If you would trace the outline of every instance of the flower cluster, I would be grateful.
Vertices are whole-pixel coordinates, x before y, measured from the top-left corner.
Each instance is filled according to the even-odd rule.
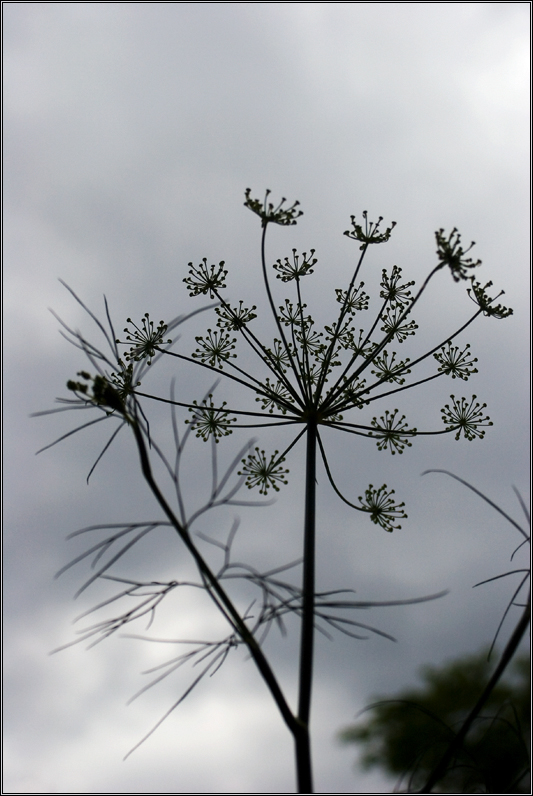
[[[87,383],[71,380],[67,381],[67,388],[76,393],[83,399],[94,405],[109,409],[112,412],[116,411],[125,416],[126,414],[126,409],[123,396],[119,392],[105,377],[98,374],[94,377],[85,371],[81,371],[76,374],[82,377]],[[90,381],[92,384],[92,395],[90,395],[88,390]]]
[[[369,296],[362,289],[364,286],[364,282],[361,282],[359,286],[354,286],[348,291],[340,289],[335,289],[336,299],[345,309],[350,315],[354,315],[358,311],[363,310],[367,310],[369,305]]]
[[[448,342],[436,353],[433,356],[440,364],[438,371],[452,376],[453,379],[460,378],[466,381],[473,374],[478,372],[477,368],[473,367],[474,363],[478,362],[477,358],[472,358],[469,350],[471,344],[466,344],[465,348],[462,352],[457,346],[453,347],[450,341],[446,341]]]
[[[343,388],[343,395],[347,402],[347,408],[352,407],[356,407],[361,409],[369,403],[364,400],[364,396],[367,391],[365,388],[366,386],[366,381],[364,380],[345,380]]]
[[[211,393],[207,398],[204,398],[201,405],[194,401],[194,407],[190,407],[189,410],[193,415],[191,419],[184,422],[190,424],[192,429],[196,431],[196,436],[206,441],[212,436],[217,444],[222,436],[226,436],[232,433],[232,429],[230,424],[236,422],[236,418],[230,417],[229,412],[224,409],[226,402],[223,402],[221,408],[215,408],[212,399],[213,397]]]
[[[351,215],[352,230],[344,231],[344,235],[362,243],[360,247],[361,251],[371,244],[377,244],[385,242],[389,240],[393,229],[396,225],[396,222],[391,222],[391,226],[386,229],[383,233],[379,233],[379,227],[383,218],[379,217],[377,222],[369,222],[367,216],[366,210],[362,213],[364,220],[364,231],[362,226],[356,222],[356,217]]]
[[[350,335],[349,341],[347,347],[353,351],[355,357],[363,357],[366,359],[371,360],[372,355],[378,344],[370,341],[367,333],[361,328],[357,342],[353,334]]]
[[[401,278],[402,269],[394,264],[390,276],[384,268],[382,274],[380,297],[390,302],[392,307],[408,305],[412,300],[412,296],[409,288],[415,285],[415,281],[411,281],[401,285],[398,284]]]
[[[464,250],[457,228],[447,235],[442,228],[436,232],[438,263],[414,297],[412,291],[415,282],[406,280],[399,265],[382,271],[377,313],[365,329],[355,329],[358,313],[369,310],[370,300],[358,275],[369,245],[388,242],[396,222],[381,230],[382,218],[373,223],[365,210],[360,223],[351,215],[352,228],[343,234],[359,243],[361,253],[346,289],[333,288],[339,310],[335,321],[318,329],[303,297],[303,277],[313,273],[317,264],[315,249],[278,259],[272,267],[277,279],[294,288],[293,295],[276,302],[265,259],[264,234],[269,222],[285,226],[294,225],[301,214],[297,201],[285,208],[285,198],[275,207],[267,190],[264,201],[252,198],[249,188],[245,194],[245,206],[260,217],[263,230],[262,265],[267,295],[278,335],[265,345],[248,327],[256,315],[256,305],[249,309],[240,301],[236,308],[223,299],[219,291],[227,285],[224,263],[208,267],[206,259],[184,279],[191,295],[207,294],[220,302],[216,309],[218,330],[196,338],[198,347],[188,360],[199,360],[203,366],[215,369],[252,390],[269,422],[255,420],[258,413],[238,411],[251,417],[248,427],[298,424],[304,427],[282,453],[268,456],[258,448],[243,463],[242,473],[249,488],[258,486],[263,494],[285,482],[287,471],[280,466],[289,450],[312,425],[318,431],[322,424],[375,440],[380,451],[402,454],[418,434],[439,434],[443,430],[421,431],[409,427],[397,409],[386,411],[363,426],[345,421],[342,413],[368,406],[371,402],[445,375],[466,380],[478,371],[468,345],[461,349],[450,342],[469,322],[425,354],[399,359],[392,345],[404,343],[419,331],[410,311],[435,274],[447,264],[455,281],[471,280],[470,296],[487,316],[504,317],[511,313],[485,294],[491,283],[482,287],[468,275],[471,269],[481,264],[467,255],[474,244]],[[482,437],[489,419],[482,412],[484,405],[453,399],[442,411],[446,430],[470,440]],[[392,531],[392,522],[403,514],[384,487],[378,490],[367,489],[365,507],[355,507],[370,512],[373,521]],[[234,362],[238,340],[249,346],[268,372],[256,375]],[[408,377],[415,368],[432,357],[439,363],[437,372],[408,384]],[[328,476],[337,490],[327,465]],[[325,453],[319,438],[323,459]]]
[[[313,273],[313,267],[317,262],[316,258],[312,259],[316,250],[311,249],[308,257],[306,251],[301,255],[302,259],[300,263],[300,257],[297,253],[297,249],[293,249],[292,264],[287,256],[283,263],[281,259],[277,260],[272,267],[278,272],[276,277],[284,282],[298,280],[305,275]]]
[[[380,416],[380,423],[375,416],[370,424],[377,430],[374,432],[369,432],[368,436],[373,437],[377,439],[377,445],[379,450],[387,450],[387,446],[394,456],[396,452],[402,454],[405,447],[411,447],[413,443],[409,442],[409,437],[416,435],[417,428],[409,429],[405,422],[405,415],[397,420],[396,418],[398,411],[396,408],[391,414],[386,409],[385,416]]]
[[[393,497],[395,490],[393,489],[388,493],[386,484],[376,490],[371,483],[365,491],[365,498],[358,497],[362,510],[370,513],[370,517],[373,523],[380,525],[386,531],[391,532],[396,529],[401,529],[401,525],[394,525],[392,521],[407,518],[407,515],[403,509],[405,502],[396,504]]]
[[[294,353],[290,345],[285,347],[280,339],[274,338],[273,343],[273,349],[267,348],[265,349],[265,353],[268,359],[268,360],[279,373],[285,373],[290,365],[290,356]]]
[[[373,365],[376,367],[370,371],[381,380],[390,382],[391,383],[395,382],[403,385],[406,379],[401,377],[411,372],[407,365],[410,360],[408,358],[395,364],[396,353],[393,351],[389,358],[389,353],[385,350],[381,356],[376,356],[373,360]]]
[[[134,327],[133,331],[126,327],[124,330],[128,343],[134,343],[129,351],[124,354],[126,361],[139,361],[146,358],[149,366],[159,346],[173,342],[171,339],[163,340],[168,327],[163,321],[159,322],[158,326],[154,329],[154,323],[150,320],[148,312],[144,314],[142,321],[142,328],[138,327],[129,317],[126,321]],[[121,341],[117,339],[115,342],[121,344]]]
[[[257,317],[254,310],[258,308],[254,304],[251,309],[243,308],[243,301],[241,300],[238,307],[232,309],[227,305],[220,307],[215,307],[215,311],[219,318],[216,325],[223,329],[230,329],[233,331],[238,331],[246,327],[249,322]]]
[[[232,338],[223,331],[219,332],[208,329],[206,337],[198,336],[195,338],[200,347],[191,355],[196,359],[213,367],[217,366],[222,369],[223,363],[228,361],[230,357],[236,358],[236,354],[231,353],[235,346],[236,338]]]
[[[218,266],[213,264],[210,266],[207,265],[207,258],[204,258],[202,262],[196,267],[189,261],[189,276],[183,279],[191,296],[195,296],[201,294],[205,295],[209,294],[210,299],[214,298],[217,290],[222,289],[226,287],[225,280],[228,271],[224,269],[225,261],[221,261]]]
[[[383,324],[381,330],[385,332],[389,336],[396,339],[399,343],[403,343],[406,338],[410,335],[414,335],[418,325],[413,321],[406,322],[404,319],[404,314],[400,308],[389,308],[382,318]]]
[[[280,314],[278,315],[278,319],[284,326],[295,327],[299,327],[313,323],[312,318],[308,315],[304,315],[303,310],[308,306],[305,304],[298,304],[294,305],[289,299],[285,299],[285,306],[280,306],[279,308]]]
[[[484,315],[494,317],[498,319],[502,319],[513,314],[513,309],[505,307],[499,304],[495,306],[493,303],[499,296],[505,294],[502,290],[496,297],[492,298],[488,297],[485,290],[493,285],[491,280],[483,287],[472,278],[472,288],[467,290],[469,296],[482,310]]]
[[[447,404],[441,409],[443,422],[450,427],[451,432],[457,430],[455,438],[457,441],[463,432],[464,437],[470,441],[477,438],[482,439],[485,434],[484,428],[493,424],[489,417],[482,414],[487,405],[476,402],[477,395],[473,395],[470,403],[464,397],[457,401],[455,396],[451,395],[453,406]]]
[[[291,396],[282,382],[272,383],[267,376],[263,387],[262,394],[256,398],[256,402],[261,402],[264,410],[268,410],[271,415],[276,410],[280,411],[285,415],[291,404]]]
[[[463,280],[469,279],[468,269],[481,265],[481,260],[473,261],[472,258],[464,258],[464,255],[468,253],[476,243],[472,241],[469,247],[465,251],[461,245],[461,237],[456,227],[454,228],[446,239],[444,229],[440,228],[435,234],[438,248],[436,252],[442,269],[446,264],[450,269],[455,282]]]
[[[266,227],[268,223],[273,223],[285,226],[297,224],[297,219],[304,213],[296,209],[299,205],[299,201],[295,201],[289,208],[283,208],[286,199],[282,198],[280,204],[275,208],[273,204],[267,201],[271,191],[267,189],[263,203],[257,199],[250,198],[251,189],[246,189],[245,194],[246,201],[244,205],[261,218],[262,228]]]
[[[284,457],[278,457],[279,451],[276,450],[268,462],[264,451],[256,447],[254,453],[249,454],[247,458],[242,460],[243,465],[242,470],[237,473],[241,476],[246,476],[246,484],[249,489],[259,486],[260,494],[266,495],[270,487],[279,492],[278,483],[287,484],[285,476],[289,471],[281,466],[285,460]]]

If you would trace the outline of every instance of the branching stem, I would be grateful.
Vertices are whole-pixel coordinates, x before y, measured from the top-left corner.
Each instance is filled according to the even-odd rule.
[[[224,589],[205,561],[192,541],[186,529],[179,521],[168,504],[154,479],[144,439],[139,424],[135,421],[132,426],[140,458],[143,475],[156,499],[194,559],[199,571],[207,586],[209,594],[246,645],[275,701],[286,724],[295,737],[299,731],[299,726],[289,707],[273,672],[261,649],[252,635]]]

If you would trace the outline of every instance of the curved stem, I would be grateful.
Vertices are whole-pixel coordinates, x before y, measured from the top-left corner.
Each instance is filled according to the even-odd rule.
[[[327,371],[328,371],[338,339],[341,328],[347,313],[347,309],[349,298],[365,256],[368,246],[367,244],[363,249],[357,264],[349,286],[336,323],[335,324],[332,337],[328,349],[324,358],[323,373],[317,385],[316,392],[317,403],[319,400],[325,383]]]
[[[149,394],[136,390],[132,390],[132,394],[138,396],[145,397],[158,402],[166,403],[172,406],[177,406],[196,410],[200,408],[197,404],[181,402],[151,394]],[[231,408],[226,409],[223,405],[219,407],[213,407],[213,410],[219,412],[227,412],[238,415],[243,415],[252,417],[269,418],[264,412],[257,412],[238,410]],[[273,419],[279,419],[288,422],[298,422],[298,420],[293,421],[289,421],[286,415],[280,414],[269,413],[269,416]]]
[[[464,485],[480,497],[499,513],[523,535],[526,541],[529,541],[529,536],[517,522],[479,490],[465,480],[447,470],[433,468],[425,471],[421,474],[424,475],[430,473],[439,473],[446,474]]]
[[[292,734],[296,737],[300,729],[299,725],[287,703],[275,676],[261,649],[227,594],[193,543],[186,529],[179,521],[168,504],[154,479],[144,439],[138,423],[135,419],[131,424],[140,457],[143,475],[156,499],[191,554],[207,587],[208,592],[223,614],[245,643],[276,703],[284,720]]]
[[[385,337],[359,367],[350,377],[348,384],[358,378],[361,374],[376,357],[394,337],[394,332],[390,332]],[[443,266],[438,264],[430,273],[424,282],[417,294],[401,313],[397,323],[400,324],[405,320],[433,277]],[[327,398],[324,402],[324,406],[329,406],[338,396],[342,391],[341,384],[342,380],[356,359],[358,355],[357,353],[352,359],[328,394]],[[364,345],[370,337],[378,322],[389,299],[385,299],[382,307],[370,331],[367,335]],[[409,363],[411,367],[428,356],[441,346],[437,346],[436,348],[424,355],[413,363]],[[464,328],[473,320],[473,318],[457,332],[453,336],[457,335]],[[474,315],[474,319],[480,313],[478,312]]]
[[[300,390],[304,395],[304,387],[301,380],[299,371],[294,362],[289,345],[286,338],[277,314],[269,284],[266,266],[266,261],[265,248],[267,225],[265,225],[263,229],[261,244],[261,256],[263,276],[268,299],[281,339],[288,355],[292,370],[298,383]]]
[[[359,511],[365,511],[365,509],[352,503],[347,499],[343,495],[338,488],[333,478],[326,455],[324,447],[321,438],[319,434],[317,434],[319,446],[321,451],[322,459],[324,465],[331,485],[336,493],[340,498],[343,502],[350,506],[350,507]]]
[[[251,330],[245,326],[238,329],[240,333],[248,344],[257,355],[270,370],[275,377],[281,381],[297,401],[300,401],[299,395],[294,389],[290,381],[286,378],[282,369],[278,368],[271,362],[268,350],[254,334]],[[230,306],[217,291],[214,291],[217,297],[223,306],[230,314],[234,314]]]

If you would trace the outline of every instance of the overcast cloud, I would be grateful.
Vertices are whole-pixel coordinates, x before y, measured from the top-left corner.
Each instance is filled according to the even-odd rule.
[[[260,221],[243,207],[245,188],[300,200],[304,213],[296,227],[271,230],[269,260],[314,247],[319,261],[305,297],[310,311],[322,321],[330,321],[335,287],[345,287],[358,249],[342,235],[352,214],[398,222],[390,242],[369,253],[364,279],[375,286],[382,269],[397,264],[419,285],[435,263],[435,229],[457,227],[483,263],[478,279],[506,292],[501,302],[515,310],[509,319],[480,318],[461,339],[470,342],[480,370],[467,384],[443,380],[403,395],[396,404],[418,428],[440,428],[440,408],[453,394],[481,397],[494,424],[483,440],[455,442],[453,435],[421,438],[402,457],[386,455],[368,440],[329,433],[328,454],[340,486],[353,500],[370,484],[387,483],[407,505],[409,520],[389,535],[338,501],[320,469],[318,495],[319,587],[354,587],[360,599],[400,599],[451,589],[440,602],[368,612],[361,617],[397,637],[397,644],[373,635],[366,642],[318,638],[313,722],[316,792],[389,792],[388,780],[354,770],[355,750],[339,746],[335,736],[374,697],[415,682],[418,666],[475,651],[490,642],[515,584],[510,578],[472,590],[474,583],[505,571],[519,536],[504,520],[458,483],[441,475],[419,476],[427,468],[445,468],[470,481],[522,522],[512,484],[528,499],[529,181],[529,3],[8,3],[4,3],[4,314],[5,728],[4,793],[293,792],[292,740],[252,665],[239,650],[212,679],[203,683],[128,761],[121,760],[190,684],[194,672],[185,668],[126,707],[127,700],[147,682],[140,672],[165,660],[166,648],[116,636],[88,651],[80,644],[50,657],[49,651],[74,639],[73,619],[108,593],[96,587],[71,601],[89,569],[81,563],[55,582],[54,573],[83,549],[81,541],[65,542],[66,534],[85,525],[158,516],[126,435],[116,443],[86,486],[85,478],[106,437],[90,429],[35,457],[34,452],[74,426],[68,415],[29,419],[29,413],[50,408],[85,361],[61,336],[50,306],[71,326],[91,327],[58,276],[102,316],[104,292],[119,331],[128,316],[168,319],[202,305],[188,297],[183,282],[189,261],[227,261],[229,296],[266,307],[259,272]],[[242,510],[238,554],[261,566],[276,566],[300,554],[303,500],[302,449],[289,459],[290,482],[272,508]],[[443,272],[415,318],[421,327],[414,348],[439,343],[473,311],[464,289]],[[162,534],[136,550],[120,570],[152,577],[183,577],[184,552]],[[207,602],[190,598],[161,616],[156,635],[208,638],[220,626]],[[145,380],[166,395],[174,374],[184,401],[200,398],[211,382],[189,370],[162,366]],[[295,624],[285,642],[273,634],[267,647],[292,698],[297,647]],[[209,448],[191,440],[191,483],[198,484],[209,462]],[[183,349],[189,352],[209,321],[202,316],[183,329]],[[224,534],[230,527],[236,510],[228,510],[202,528]],[[233,458],[247,431],[222,441],[220,454]],[[286,436],[264,432],[259,441],[268,451],[287,443]],[[221,383],[218,395],[227,401],[238,395]],[[502,644],[512,629],[512,617],[504,627]],[[190,485],[190,504],[202,498]],[[163,414],[153,416],[161,434]]]

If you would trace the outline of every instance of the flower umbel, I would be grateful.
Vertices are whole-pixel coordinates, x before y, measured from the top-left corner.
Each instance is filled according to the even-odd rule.
[[[513,310],[499,305],[493,305],[493,302],[501,295],[505,293],[502,290],[498,295],[493,298],[488,297],[486,293],[487,288],[491,287],[493,283],[490,280],[483,288],[480,283],[471,278],[472,284],[472,288],[467,290],[469,296],[483,311],[484,315],[488,316],[492,316],[498,319],[502,319],[513,314]]]
[[[217,366],[222,369],[223,363],[231,357],[235,358],[237,356],[231,353],[235,346],[236,338],[232,338],[224,332],[219,332],[208,329],[206,337],[198,336],[195,338],[200,347],[192,354],[192,357],[198,359],[203,363],[207,363],[213,367]]]
[[[296,254],[297,250],[293,248],[292,264],[287,256],[283,262],[279,258],[273,267],[277,272],[277,278],[285,282],[297,280],[306,275],[313,273],[313,267],[317,262],[316,258],[312,259],[316,250],[311,249],[308,257],[306,251],[301,255],[302,259],[300,263],[300,255]]]
[[[106,407],[112,411],[117,411],[123,415],[127,414],[123,398],[115,387],[104,377],[98,374],[94,377],[85,371],[81,371],[76,374],[88,382],[92,382],[92,397],[88,391],[89,384],[78,382],[71,380],[67,381],[67,388],[73,392],[78,393],[79,397],[91,404],[102,407]]]
[[[449,340],[441,350],[433,355],[440,364],[438,371],[452,376],[454,379],[458,377],[466,381],[470,375],[478,372],[477,368],[473,367],[474,363],[478,362],[477,358],[472,358],[469,350],[471,344],[466,344],[465,348],[462,352],[456,345],[454,348]]]
[[[403,508],[406,503],[395,504],[394,500],[391,496],[395,493],[394,489],[387,493],[387,486],[384,485],[378,489],[374,489],[373,485],[369,485],[369,488],[365,490],[365,496],[364,501],[361,495],[358,499],[361,504],[362,510],[370,513],[371,520],[376,524],[380,525],[386,531],[391,532],[395,529],[401,529],[401,525],[394,525],[392,520],[404,519],[408,517]]]
[[[249,309],[241,301],[235,306],[221,298],[219,288],[225,287],[227,271],[222,263],[208,267],[206,258],[185,280],[191,295],[207,294],[217,299],[217,331],[208,330],[204,337],[196,337],[197,348],[190,358],[213,370],[222,370],[224,375],[248,388],[267,416],[263,421],[256,420],[258,413],[235,406],[235,414],[251,417],[242,427],[299,426],[303,429],[281,454],[268,458],[259,448],[249,456],[241,471],[249,487],[258,486],[263,494],[284,482],[281,462],[304,432],[312,436],[312,426],[327,425],[361,437],[372,438],[380,450],[401,454],[412,442],[412,436],[442,434],[443,430],[419,430],[409,427],[397,409],[386,411],[361,425],[342,418],[346,412],[363,410],[373,402],[444,375],[465,380],[478,371],[468,346],[459,348],[451,342],[480,312],[454,333],[435,343],[428,352],[401,359],[392,348],[396,343],[405,344],[419,329],[410,312],[432,278],[447,264],[455,281],[470,279],[469,272],[481,263],[467,256],[474,243],[464,250],[458,230],[436,232],[438,260],[419,290],[413,295],[414,280],[408,281],[398,265],[382,270],[375,316],[364,329],[354,329],[356,312],[367,311],[372,301],[358,275],[369,246],[389,241],[396,222],[382,229],[382,216],[373,223],[365,210],[359,220],[351,215],[351,228],[343,234],[360,243],[360,252],[346,287],[334,287],[337,309],[335,320],[316,325],[305,301],[303,277],[313,273],[317,261],[314,248],[299,253],[294,247],[290,256],[277,259],[270,270],[267,266],[265,239],[267,224],[294,225],[301,214],[297,202],[287,207],[284,199],[274,206],[268,189],[263,200],[253,198],[249,188],[245,192],[245,206],[262,219],[261,263],[267,296],[278,336],[268,341],[259,340],[259,330],[247,326],[256,315],[256,305]],[[483,405],[454,400],[442,412],[447,430],[472,439],[481,437],[489,420],[482,414]],[[486,295],[485,288],[472,281],[469,292],[482,311],[502,318],[509,312]],[[247,345],[267,369],[252,375],[248,364],[234,363],[238,345]],[[438,371],[413,381],[408,377],[411,372],[434,359],[438,362]],[[393,505],[383,489],[372,492],[375,517],[380,507]],[[276,280],[293,289],[279,297],[272,284]]]
[[[477,395],[473,395],[470,404],[464,397],[457,401],[455,396],[451,395],[453,406],[447,405],[441,410],[442,414],[442,418],[445,425],[452,426],[449,430],[453,431],[457,429],[457,433],[454,439],[458,440],[463,432],[465,438],[471,441],[477,438],[483,438],[485,434],[484,428],[493,424],[488,416],[484,416],[482,411],[487,405],[476,402]]]
[[[361,289],[365,286],[362,281],[358,287],[353,286],[350,292],[339,289],[335,289],[336,296],[336,300],[343,305],[346,311],[352,315],[354,315],[356,311],[363,310],[367,310],[369,305],[369,296]]]
[[[228,271],[224,269],[225,261],[221,261],[218,266],[213,264],[208,267],[206,257],[196,268],[191,261],[189,264],[189,276],[183,279],[191,296],[194,296],[202,294],[207,295],[212,299],[216,297],[216,291],[226,287],[225,280]]]
[[[352,336],[347,347],[354,351],[356,356],[361,356],[368,359],[372,354],[377,344],[369,341],[368,337],[363,329],[361,329],[358,340],[356,341],[354,336]]]
[[[370,371],[381,380],[385,380],[391,383],[395,382],[401,385],[405,382],[405,378],[400,377],[411,372],[406,366],[409,361],[409,358],[394,365],[396,353],[392,352],[390,359],[386,349],[381,356],[374,357],[373,363],[377,368]]]
[[[266,348],[265,351],[268,358],[274,367],[281,372],[285,372],[290,364],[290,357],[287,350],[279,339],[274,338],[274,346],[273,350]],[[289,349],[291,354],[295,352]]]
[[[405,322],[402,318],[402,311],[399,307],[394,309],[388,309],[386,315],[382,318],[383,322],[381,330],[386,332],[389,335],[394,336],[399,343],[403,343],[406,338],[410,335],[414,335],[418,325],[413,321]]]
[[[343,234],[362,243],[360,247],[361,251],[371,244],[378,244],[389,240],[393,229],[396,225],[396,222],[391,222],[391,226],[386,229],[384,233],[379,233],[379,227],[383,218],[379,217],[377,222],[369,222],[367,218],[367,210],[362,213],[364,221],[364,231],[362,225],[356,223],[355,216],[351,215],[352,230],[346,230]]]
[[[285,476],[290,471],[281,467],[285,457],[278,458],[278,453],[277,449],[267,462],[265,451],[256,447],[254,454],[249,454],[247,458],[242,460],[243,468],[238,474],[242,476],[246,476],[246,485],[250,489],[256,486],[260,487],[260,494],[267,495],[269,487],[279,492],[278,483],[288,484]]]
[[[250,197],[251,189],[247,188],[245,192],[245,196],[246,200],[244,205],[261,218],[262,227],[266,227],[268,223],[273,223],[285,226],[297,224],[297,219],[304,213],[296,209],[300,203],[296,200],[291,207],[283,208],[286,199],[283,197],[279,205],[275,208],[273,204],[267,201],[271,191],[267,189],[265,196],[264,202]]]
[[[234,308],[227,306],[219,307],[215,307],[215,311],[219,318],[217,322],[217,327],[224,329],[229,329],[236,331],[243,329],[250,321],[257,317],[254,310],[258,308],[254,304],[251,309],[243,308],[243,301],[241,300],[238,307]]]
[[[401,278],[402,269],[394,264],[390,277],[384,268],[382,274],[380,297],[389,301],[391,307],[396,306],[400,307],[409,304],[412,299],[410,288],[416,284],[413,280],[402,285],[397,284]]]
[[[310,316],[304,315],[303,310],[308,306],[305,304],[294,304],[287,299],[285,301],[285,306],[279,306],[280,314],[278,317],[279,321],[286,326],[295,327],[312,324],[313,322]]]
[[[164,340],[164,335],[167,329],[167,325],[161,320],[158,325],[154,330],[154,323],[150,320],[148,312],[143,316],[141,329],[129,317],[126,322],[134,326],[134,331],[125,327],[126,336],[126,340],[134,345],[123,355],[127,361],[139,361],[143,359],[148,359],[147,364],[150,365],[158,346],[172,342],[172,340]],[[116,344],[122,341],[116,340]]]
[[[380,416],[380,423],[375,416],[370,423],[376,430],[376,432],[369,432],[369,437],[375,437],[377,441],[378,450],[387,450],[388,446],[393,456],[397,452],[401,455],[405,447],[411,447],[412,443],[408,441],[409,436],[415,436],[417,428],[409,429],[406,423],[404,423],[405,415],[396,420],[398,411],[396,408],[393,413],[389,413],[387,409],[384,416]]]
[[[449,266],[454,280],[456,282],[470,278],[467,269],[473,268],[481,265],[481,260],[473,262],[472,258],[464,258],[464,255],[468,253],[476,243],[472,241],[469,247],[465,251],[461,245],[461,236],[455,227],[446,239],[443,227],[435,233],[437,244],[437,255],[440,261],[440,267]]]
[[[264,409],[267,409],[271,415],[276,408],[284,414],[287,414],[287,407],[292,405],[292,397],[282,383],[278,382],[274,384],[270,382],[269,377],[266,377],[264,389],[269,395],[262,395],[255,400],[261,402]]]
[[[366,403],[363,397],[365,393],[366,380],[351,381],[346,381],[343,391],[343,396],[346,402],[348,402],[348,406],[351,405],[360,409],[364,407]]]
[[[194,401],[195,408],[189,408],[189,412],[193,413],[192,419],[186,420],[185,423],[190,425],[196,432],[197,437],[201,438],[206,442],[212,435],[217,443],[222,436],[226,436],[232,433],[232,429],[230,424],[236,422],[237,418],[231,418],[228,411],[224,411],[227,402],[223,402],[221,408],[215,408],[212,399],[212,393],[207,398],[204,398],[200,406]]]

